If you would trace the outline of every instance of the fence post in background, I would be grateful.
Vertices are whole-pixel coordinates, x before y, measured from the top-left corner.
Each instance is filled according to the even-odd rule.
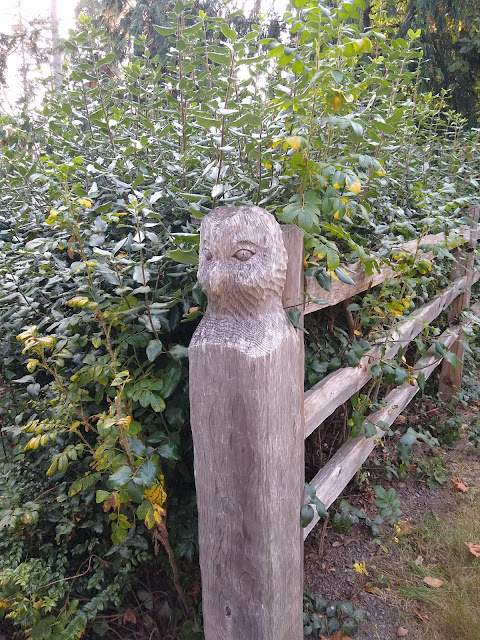
[[[466,352],[462,343],[464,336],[460,315],[462,311],[469,308],[474,266],[475,250],[477,242],[477,234],[480,206],[472,206],[469,210],[469,216],[472,220],[469,240],[456,252],[457,263],[452,272],[451,276],[452,280],[462,276],[466,276],[465,290],[452,302],[448,317],[449,323],[460,322],[460,328],[459,337],[450,349],[462,363],[458,363],[455,367],[447,361],[443,360],[439,383],[439,393],[442,400],[446,402],[450,401],[461,388],[463,368],[463,359]]]
[[[194,444],[194,461],[199,521],[199,543],[205,640],[303,640],[303,541],[300,519],[304,480],[303,371],[303,337],[290,323],[282,306],[287,270],[287,254],[280,227],[272,215],[255,206],[216,208],[202,220],[198,280],[208,299],[208,309],[193,337],[189,348],[191,421]],[[304,284],[297,268],[297,276],[289,278],[288,298],[301,299]],[[289,239],[293,262],[303,262],[303,246]]]

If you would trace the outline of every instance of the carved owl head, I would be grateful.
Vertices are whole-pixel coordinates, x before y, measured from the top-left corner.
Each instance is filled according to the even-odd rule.
[[[286,277],[287,263],[287,254],[283,241],[281,229],[273,216],[261,208],[254,206],[230,207],[225,206],[215,209],[203,219],[201,227],[198,279],[201,288],[207,296],[209,304],[208,312],[226,315],[249,316],[281,307],[281,299]]]

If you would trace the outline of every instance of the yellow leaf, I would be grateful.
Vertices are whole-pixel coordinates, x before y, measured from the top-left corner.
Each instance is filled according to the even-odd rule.
[[[88,209],[91,209],[92,207],[92,202],[90,199],[86,198],[81,198],[83,199],[79,200],[79,204],[84,206]]]
[[[83,296],[76,296],[66,303],[67,306],[74,307],[82,307],[88,304],[90,301],[87,297]]]
[[[37,329],[36,325],[27,329],[21,333],[16,336],[17,341],[22,341],[26,340],[36,334]]]
[[[291,136],[286,138],[285,139],[285,143],[293,149],[298,151],[301,147],[301,138],[297,136]]]
[[[358,180],[352,182],[347,184],[347,188],[351,193],[355,194],[355,195],[359,193],[361,189],[361,184]]]

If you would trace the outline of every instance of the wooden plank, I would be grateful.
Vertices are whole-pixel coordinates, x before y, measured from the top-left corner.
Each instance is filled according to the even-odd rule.
[[[287,252],[288,262],[286,280],[282,298],[284,308],[288,309],[294,306],[300,309],[303,316],[304,310],[304,298],[303,293],[304,283],[303,279],[304,267],[304,253],[303,249],[304,243],[304,234],[302,230],[295,225],[281,225],[283,241]]]
[[[327,508],[335,501],[373,450],[384,433],[377,425],[377,435],[368,439],[362,435],[355,438],[350,438],[317,474],[310,484],[315,488],[317,496]],[[409,403],[419,390],[417,383],[411,386],[408,382],[395,389],[386,396],[383,408],[367,417],[364,423],[375,424],[382,422],[391,425]],[[418,373],[422,371],[427,379],[441,361],[433,348],[427,351],[426,356],[419,360],[413,371]],[[438,338],[447,348],[458,339],[459,327],[448,329]],[[319,519],[316,513],[314,519],[304,530],[304,540],[315,526]],[[304,495],[304,503],[310,502],[308,496]]]
[[[326,377],[305,393],[304,401],[305,419],[305,437],[309,436],[321,423],[371,379],[371,366],[381,358],[380,346],[376,346],[364,355],[357,367],[346,367],[338,370]],[[405,346],[423,331],[424,327],[432,322],[463,290],[467,283],[466,276],[457,280],[440,295],[416,310],[401,323],[398,329],[392,336],[392,341],[383,358],[390,359],[394,357],[401,346]],[[473,275],[473,281],[480,279],[480,271],[475,271]]]
[[[363,436],[349,439],[318,473],[310,483],[315,489],[318,497],[327,508],[335,501],[373,450],[384,433],[377,425],[377,435],[368,439]],[[384,407],[367,418],[363,423],[376,424],[381,421],[391,425],[419,390],[418,384],[412,385],[405,383],[386,396]],[[441,362],[434,348],[430,348],[423,358],[419,360],[412,370],[417,373],[423,370],[426,380]],[[438,339],[446,346],[450,348],[458,338],[460,331],[459,326],[450,326]],[[317,514],[311,523],[304,530],[304,540],[319,520]],[[471,309],[475,315],[480,314],[480,302]],[[309,499],[304,493],[304,503],[308,503]],[[466,322],[464,327],[472,323]]]
[[[477,241],[476,233],[478,225],[480,206],[472,206],[470,212],[472,233],[468,242],[457,251],[458,263],[452,274],[455,277],[466,275],[467,279],[465,291],[456,298],[452,303],[448,318],[450,323],[459,321],[460,327],[460,333],[458,338],[451,350],[461,362],[454,367],[450,362],[444,360],[439,381],[439,393],[442,399],[446,402],[450,401],[457,393],[461,387],[465,349],[463,345],[464,335],[460,315],[463,310],[469,308],[474,265],[475,249]]]
[[[323,289],[312,276],[305,278],[305,288],[308,300],[309,296],[320,298],[326,304],[319,304],[312,302],[307,302],[304,313],[310,313],[337,304],[346,299],[380,284],[389,278],[395,276],[395,272],[389,268],[382,269],[380,273],[375,272],[371,277],[366,274],[361,263],[357,262],[349,267],[349,275],[354,281],[355,285],[349,285],[339,281],[334,281],[330,292]],[[446,233],[426,235],[419,240],[413,240],[392,248],[412,253],[416,252],[419,246],[434,245],[446,241]],[[448,238],[449,245],[461,239],[470,240],[470,229],[466,227],[462,227],[449,233]],[[434,253],[421,251],[420,255],[424,258],[430,259]]]
[[[222,207],[215,209],[202,220],[198,280],[208,299],[208,308],[192,339],[189,349],[191,421],[194,444],[194,465],[199,517],[199,543],[205,640],[303,640],[303,545],[299,514],[304,487],[303,392],[303,335],[292,327],[283,309],[282,296],[286,278],[287,256],[280,228],[272,215],[261,209],[252,207]],[[300,297],[302,290],[291,289],[291,296]]]

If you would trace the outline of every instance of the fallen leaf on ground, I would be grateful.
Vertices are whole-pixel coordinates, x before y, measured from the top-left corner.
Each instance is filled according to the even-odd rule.
[[[480,557],[480,544],[472,543],[465,543],[469,550],[474,556],[479,557]]]
[[[434,588],[438,588],[442,586],[445,582],[441,580],[433,577],[428,577],[428,576],[423,579],[423,580],[426,584]]]
[[[342,546],[343,546],[343,543],[339,541],[335,541],[332,543],[332,547],[335,548]]]
[[[133,624],[136,624],[137,619],[135,613],[131,610],[126,610],[123,616],[123,619],[124,623],[129,622]]]
[[[407,520],[403,520],[398,522],[399,531],[398,529],[397,533],[400,535],[405,535],[409,533],[410,533],[410,524]]]
[[[422,614],[421,610],[417,607],[414,607],[414,612],[421,620],[425,622],[429,621],[429,616],[425,614]]]
[[[420,551],[424,556],[427,552],[425,545],[416,537],[414,537],[414,539],[418,546]]]
[[[397,630],[397,637],[403,637],[407,636],[408,632],[408,629],[401,627],[400,626]]]
[[[372,594],[377,595],[381,594],[381,589],[375,586],[371,585],[366,585],[364,588],[364,590],[368,593]]]
[[[341,631],[339,629],[336,634],[329,639],[323,636],[320,636],[320,640],[352,640],[352,638],[345,636],[343,636]]]
[[[468,491],[468,489],[463,483],[459,477],[458,475],[453,478],[451,478],[451,481],[453,485],[453,491],[459,491],[464,493]]]
[[[418,555],[414,561],[415,565],[420,566],[422,564],[423,564],[424,559],[423,558],[421,555]]]

